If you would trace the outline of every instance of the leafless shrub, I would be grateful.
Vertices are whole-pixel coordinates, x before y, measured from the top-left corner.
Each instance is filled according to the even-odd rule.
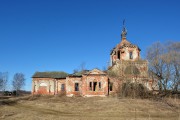
[[[122,84],[122,89],[121,96],[125,97],[138,98],[147,98],[148,96],[148,92],[146,88],[147,87],[145,87],[141,84],[137,83],[139,84],[127,82]]]

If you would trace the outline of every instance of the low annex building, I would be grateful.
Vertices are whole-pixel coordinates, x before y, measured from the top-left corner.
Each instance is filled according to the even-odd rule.
[[[107,74],[106,73],[102,71],[97,69],[94,69],[90,71],[85,71],[80,73],[72,74],[68,74],[64,72],[36,72],[33,76],[33,84],[32,93],[35,94],[48,94],[52,95],[61,94],[65,94],[68,96],[75,96],[73,95],[80,96],[88,96],[86,97],[93,96],[106,96],[108,95],[108,91],[112,91],[112,89],[109,89],[108,78]]]
[[[127,32],[125,27],[123,24],[123,27],[121,35],[121,39],[120,43],[115,46],[111,51],[110,56],[110,64],[107,71],[102,71],[98,69],[95,69],[88,71],[87,70],[72,74],[68,74],[64,72],[37,72],[31,77],[33,78],[32,83],[32,94],[50,94],[48,95],[64,94],[67,96],[88,96],[86,97],[93,96],[108,96],[108,95],[117,93],[119,91],[119,87],[121,87],[123,83],[130,82],[136,82],[143,85],[145,87],[149,90],[151,90],[158,89],[157,84],[157,80],[150,77],[148,70],[148,61],[146,60],[142,60],[140,56],[140,53],[141,49],[136,45],[131,44],[126,38]]]

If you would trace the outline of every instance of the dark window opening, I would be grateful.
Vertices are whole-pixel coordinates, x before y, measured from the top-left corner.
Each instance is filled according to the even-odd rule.
[[[100,82],[89,82],[89,90],[92,91],[98,91],[102,89],[102,83]]]
[[[99,89],[101,89],[101,82],[99,82]]]
[[[110,83],[109,86],[109,91],[112,91],[113,89],[113,83]]]
[[[75,83],[75,91],[79,91],[79,83]]]
[[[92,82],[90,82],[89,85],[89,90],[92,91]]]
[[[129,58],[132,59],[133,59],[133,52],[129,52]]]
[[[118,51],[118,59],[120,59],[120,51]]]
[[[96,91],[97,89],[97,82],[93,82],[93,91]]]
[[[61,91],[65,91],[65,84],[61,84]]]

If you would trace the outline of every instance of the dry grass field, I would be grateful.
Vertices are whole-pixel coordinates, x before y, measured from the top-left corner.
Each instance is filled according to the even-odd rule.
[[[54,96],[40,96],[42,97],[34,96],[27,96],[25,97],[5,99],[0,99],[0,119],[7,120],[110,120],[166,120],[180,120],[180,109],[179,111],[180,99],[169,99],[167,98],[163,100],[159,101],[143,99],[124,99],[109,97],[90,97],[92,98],[74,97],[70,98],[63,96],[64,97]]]

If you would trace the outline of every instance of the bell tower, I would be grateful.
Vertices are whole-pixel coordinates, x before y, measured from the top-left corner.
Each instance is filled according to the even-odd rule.
[[[118,61],[135,61],[139,59],[140,59],[140,51],[141,51],[139,47],[136,45],[131,44],[126,38],[127,34],[127,30],[125,26],[125,19],[123,22],[123,25],[121,33],[121,39],[120,43],[115,46],[117,47],[115,47],[111,50],[110,57],[110,66],[111,66]]]

